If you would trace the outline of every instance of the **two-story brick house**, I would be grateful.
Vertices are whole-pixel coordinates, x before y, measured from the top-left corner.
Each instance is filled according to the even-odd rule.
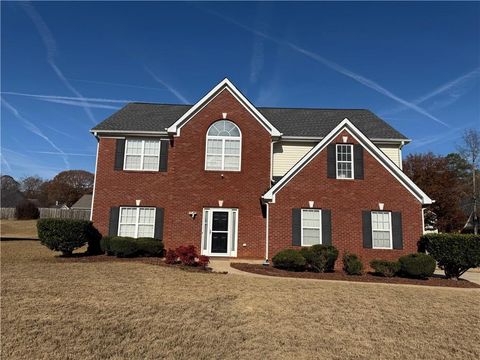
[[[91,130],[98,140],[92,219],[101,233],[137,237],[150,236],[162,239],[168,249],[193,243],[204,255],[230,257],[268,259],[284,248],[306,246],[314,244],[332,244],[342,252],[354,252],[367,261],[373,258],[393,259],[416,250],[417,242],[423,231],[422,207],[433,201],[401,171],[401,149],[409,140],[368,110],[256,108],[226,78],[194,105],[177,105],[130,103]]]

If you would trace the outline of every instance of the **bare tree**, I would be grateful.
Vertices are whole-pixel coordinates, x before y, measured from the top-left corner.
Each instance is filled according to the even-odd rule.
[[[470,222],[473,227],[474,234],[478,234],[478,230],[479,222],[477,210],[477,201],[476,178],[476,172],[480,159],[480,131],[476,129],[467,129],[464,133],[462,138],[463,142],[458,148],[459,151],[462,157],[470,163],[472,172],[472,179],[473,201],[473,209],[468,221],[467,226]]]

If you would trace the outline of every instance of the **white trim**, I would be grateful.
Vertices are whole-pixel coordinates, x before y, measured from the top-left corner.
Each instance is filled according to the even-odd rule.
[[[237,257],[238,247],[239,208],[214,208],[208,207],[203,209],[202,224],[201,250],[201,254],[213,257]],[[227,251],[226,253],[211,253],[211,240],[213,217],[214,212],[228,212]],[[205,225],[207,225],[207,234],[205,234]],[[233,242],[235,245],[235,250],[232,250]],[[235,228],[233,228],[233,223],[235,223]],[[233,217],[235,217],[235,221],[233,222]],[[205,224],[205,219],[208,222]]]
[[[403,145],[408,143],[412,141],[411,139],[401,139],[379,138],[370,138],[370,140],[376,144],[390,144],[394,143],[396,144]],[[300,136],[284,136],[286,135],[282,136],[282,140],[289,141],[296,141],[305,142],[309,141],[313,142],[317,142],[321,141],[324,137],[320,137]]]
[[[193,106],[173,124],[167,129],[167,133],[180,136],[180,130],[193,116],[201,110],[220,93],[225,89],[229,91],[262,125],[271,135],[279,137],[282,135],[241,93],[226,77]]]
[[[269,253],[269,203],[267,203],[265,204],[266,208],[266,231],[265,248],[266,250],[265,255],[265,259],[266,263],[268,263]]]
[[[372,249],[393,249],[393,242],[392,225],[392,221],[391,212],[389,211],[382,211],[376,210],[370,212],[371,223],[372,233],[371,232],[372,238]],[[386,232],[386,231],[379,229],[374,229],[373,226],[373,213],[387,213],[389,217],[389,234],[390,246],[388,247],[378,247],[374,245],[374,239],[373,235],[374,231],[381,231]]]
[[[164,135],[164,136],[168,135],[168,131],[157,131],[137,130],[90,130],[91,133],[95,135],[102,133],[113,133],[130,134],[134,134],[139,135],[137,134],[145,135],[149,134],[150,135]]]
[[[121,221],[122,209],[136,209],[136,221],[134,225],[135,225],[135,233],[134,238],[138,238],[138,229],[140,225],[147,225],[151,226],[153,225],[153,237],[155,236],[156,216],[156,209],[155,207],[141,206],[124,206],[119,208],[119,214],[117,230],[117,236],[120,236],[119,231],[120,233],[120,226],[125,224],[130,225],[132,225],[132,223],[123,223],[122,225]],[[140,224],[139,219],[140,209],[153,209],[153,224],[149,224],[145,223]]]
[[[336,179],[341,180],[353,180],[354,178],[354,149],[353,144],[349,144],[341,143],[340,144],[336,144],[335,149],[335,154],[336,164],[335,162],[336,170]],[[341,146],[348,146],[350,149],[351,160],[349,161],[338,160],[338,147],[340,147]],[[339,177],[339,171],[338,166],[339,162],[342,163],[349,163],[351,166],[351,177]]]
[[[341,131],[346,130],[360,143],[361,143],[368,152],[378,161],[413,195],[423,204],[431,204],[433,201],[410,179],[401,170],[393,161],[389,158],[368,138],[346,118],[342,122],[337,125],[325,138],[314,147],[298,162],[283,176],[281,180],[262,196],[263,200],[275,202],[274,195],[280,190],[300,171],[338,135]]]
[[[304,211],[310,212],[317,211],[319,212],[319,228],[318,226],[320,243],[321,244],[323,243],[322,234],[322,213],[321,209],[313,209],[309,208],[309,209],[302,208],[301,211],[301,246],[303,247],[307,247],[312,246],[317,244],[304,244],[303,235],[304,226],[303,225],[303,215]],[[309,227],[309,229],[316,229],[318,228]]]
[[[99,142],[100,142],[99,138],[97,142],[96,155],[95,169],[94,176],[94,181],[92,195],[92,199],[90,211],[90,221],[94,220],[93,219],[93,214],[95,195],[96,186],[97,172],[98,161],[99,147]]]
[[[145,171],[149,172],[154,171],[158,171],[160,165],[161,145],[161,139],[155,140],[159,142],[158,149],[158,155],[145,155],[145,143],[146,140],[151,141],[151,139],[139,138],[126,138],[125,141],[124,157],[123,164],[123,171]],[[126,162],[127,156],[139,156],[138,154],[127,154],[127,146],[128,141],[142,141],[142,146],[140,155],[140,168],[138,169],[126,168]],[[157,169],[144,169],[144,157],[146,156],[152,157],[156,156],[158,160],[157,163]]]
[[[240,134],[239,136],[221,136],[207,135],[212,126],[218,122],[217,121],[211,124],[207,131],[206,137],[205,148],[205,158],[204,171],[213,171],[236,172],[241,172],[242,156],[242,133],[238,125],[230,120],[226,119],[224,120],[218,120],[221,121],[228,121],[235,125],[238,130]],[[239,146],[239,156],[238,154],[239,161],[239,165],[238,169],[225,169],[225,163],[224,165],[225,156],[237,156],[235,155],[225,155],[225,144],[226,140],[239,141],[240,145]],[[222,154],[209,154],[212,156],[221,156],[221,169],[207,169],[208,157],[208,139],[217,140],[222,140]]]

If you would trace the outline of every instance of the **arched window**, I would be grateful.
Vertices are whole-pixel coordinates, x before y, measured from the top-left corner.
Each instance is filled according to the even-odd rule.
[[[240,129],[232,122],[228,120],[219,120],[211,125],[207,132],[206,156],[205,167],[206,170],[240,171],[241,157],[241,136]]]

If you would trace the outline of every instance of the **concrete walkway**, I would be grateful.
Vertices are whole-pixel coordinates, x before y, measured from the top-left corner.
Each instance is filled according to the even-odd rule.
[[[262,264],[263,260],[248,260],[236,259],[233,261],[229,259],[211,259],[209,266],[216,272],[227,272],[228,274],[232,274],[248,276],[261,277],[266,277],[266,275],[255,274],[239,270],[231,267],[230,264],[231,262],[244,263],[258,264]],[[477,269],[472,269],[463,274],[461,278],[472,282],[480,285],[480,271]],[[441,270],[436,270],[434,274],[443,275],[445,273]],[[312,280],[311,278],[306,280]],[[292,279],[291,277],[287,279]]]

